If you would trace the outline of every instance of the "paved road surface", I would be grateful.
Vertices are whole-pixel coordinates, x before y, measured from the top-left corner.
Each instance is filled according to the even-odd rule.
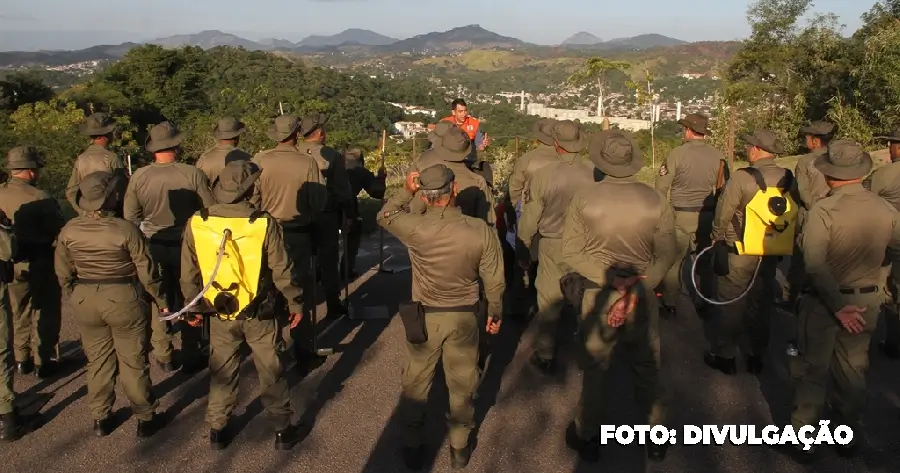
[[[94,438],[85,395],[83,362],[74,362],[70,374],[52,382],[35,384],[32,377],[19,377],[15,383],[25,405],[44,403],[41,425],[18,442],[0,446],[0,471],[7,472],[254,472],[385,473],[405,471],[398,450],[398,425],[395,412],[400,389],[399,375],[404,353],[402,329],[398,318],[360,322],[345,321],[333,331],[344,349],[303,380],[292,378],[294,406],[310,428],[309,436],[290,453],[273,451],[270,426],[261,412],[254,369],[245,362],[240,400],[234,419],[241,432],[225,452],[209,451],[204,416],[209,379],[206,370],[190,378],[177,373],[167,377],[154,367],[152,375],[168,424],[153,438],[139,442],[134,435],[135,425],[121,391],[115,408],[125,423],[106,439]],[[563,434],[577,400],[580,374],[573,368],[553,379],[539,375],[527,364],[533,334],[507,322],[491,370],[504,371],[501,383],[494,377],[485,383],[478,415],[485,416],[469,471],[491,473],[644,472],[719,472],[758,473],[764,471],[866,472],[885,464],[895,471],[900,449],[898,437],[898,377],[894,375],[900,364],[890,363],[873,351],[867,428],[871,449],[864,459],[845,461],[827,449],[822,462],[812,469],[801,468],[765,446],[674,446],[662,464],[645,464],[641,447],[604,447],[599,466],[582,465],[564,445]],[[662,323],[664,376],[672,404],[669,426],[679,429],[685,424],[770,424],[773,413],[781,420],[787,413],[785,356],[776,330],[766,372],[758,379],[743,372],[732,378],[708,370],[700,359],[704,347],[701,327],[696,316],[683,315]],[[409,297],[410,272],[390,275],[370,271],[352,287],[357,305],[387,305],[393,314],[399,301]],[[437,386],[427,440],[434,458],[426,471],[450,472],[444,426],[439,415],[446,404],[446,391]],[[611,423],[644,423],[634,414],[628,370],[618,369],[614,379],[619,397],[610,399]],[[77,357],[77,332],[70,316],[64,317],[64,350]],[[402,247],[388,239],[389,251],[399,259],[406,258]],[[360,265],[377,263],[371,256],[361,258]],[[363,248],[374,254],[373,241]]]

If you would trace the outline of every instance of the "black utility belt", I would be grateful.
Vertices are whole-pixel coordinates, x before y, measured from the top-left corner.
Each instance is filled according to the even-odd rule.
[[[693,212],[697,213],[708,212],[714,212],[716,207],[696,206],[673,206],[673,210],[679,212]]]
[[[484,301],[480,301],[475,304],[469,305],[449,307],[442,307],[426,306],[417,301],[410,301],[399,304],[399,314],[406,333],[406,337],[408,342],[415,345],[427,342],[428,336],[425,320],[425,314],[430,314],[458,312],[469,312],[481,319],[486,319],[487,305]]]
[[[133,276],[127,276],[129,277],[107,278],[99,278],[95,279],[85,278],[77,278],[74,283],[78,285],[125,285],[134,284],[137,279]]]
[[[866,286],[859,288],[839,288],[838,291],[840,294],[847,295],[855,295],[857,294],[862,295],[875,293],[881,290],[879,286]],[[809,294],[818,296],[819,292],[813,288],[809,288],[803,292]]]
[[[471,312],[475,313],[479,308],[479,304],[477,302],[476,304],[460,306],[444,307],[438,307],[428,306],[422,305],[422,308],[425,313],[439,313],[462,312]]]

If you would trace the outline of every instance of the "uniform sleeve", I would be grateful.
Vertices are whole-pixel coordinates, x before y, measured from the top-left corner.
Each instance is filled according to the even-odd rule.
[[[724,240],[728,227],[739,207],[742,195],[742,184],[739,179],[731,179],[726,185],[723,193],[717,204],[712,234],[712,242]]]
[[[76,204],[76,198],[81,179],[81,178],[76,159],[76,163],[73,167],[67,186],[65,194],[67,200],[75,211],[80,214],[82,211]]]
[[[602,287],[606,285],[609,266],[587,252],[587,241],[586,226],[583,218],[584,200],[577,196],[570,201],[566,213],[564,228],[562,256],[563,262],[568,265],[577,273]]]
[[[68,249],[62,235],[61,235],[57,242],[54,254],[54,268],[61,288],[63,292],[67,297],[71,296],[72,291],[77,275]]]
[[[324,210],[328,200],[328,191],[326,187],[318,163],[310,157],[311,161],[307,168],[306,182],[301,186],[300,193],[305,194],[303,198],[307,203],[311,211],[315,214],[321,213]]]
[[[208,178],[204,172],[198,169],[197,168],[195,175],[196,175],[195,190],[199,196],[204,206],[205,207],[209,207],[217,203],[212,194],[210,188],[210,183]]]
[[[656,232],[653,237],[653,259],[650,265],[645,272],[646,279],[644,280],[645,287],[652,289],[657,287],[670,269],[676,262],[678,258],[677,251],[674,212],[672,207],[662,195],[662,209],[659,222],[657,226]]]
[[[203,287],[203,283],[196,252],[196,248],[191,225],[189,224],[185,226],[182,239],[180,283],[184,299],[188,302],[194,299],[199,293]]]
[[[117,169],[125,169],[125,164],[122,158],[118,154],[113,152],[109,152],[109,171],[111,172]]]
[[[125,193],[123,205],[123,213],[124,219],[129,221],[139,227],[144,218],[142,206],[140,204],[137,193],[137,187],[139,180],[133,177],[129,182]]]
[[[408,245],[409,239],[421,219],[421,215],[404,210],[404,206],[410,203],[414,196],[404,188],[394,194],[385,204],[379,212],[376,218],[379,225],[396,237],[403,243]]]
[[[525,194],[523,202],[521,215],[518,221],[517,231],[518,229],[517,237],[525,247],[530,249],[531,244],[538,231],[538,226],[544,210],[543,196],[545,180],[542,174],[533,178],[529,186],[529,191]]]
[[[525,185],[525,169],[527,165],[528,158],[527,154],[516,161],[508,183],[508,192],[509,200],[512,204],[511,207],[515,207],[521,198],[521,195]]]
[[[656,190],[658,191],[668,198],[668,194],[674,181],[675,172],[680,154],[680,149],[675,149],[667,155],[666,161],[659,168],[655,186]]]
[[[479,275],[483,283],[484,290],[488,306],[488,316],[500,319],[503,313],[502,302],[505,289],[505,276],[503,256],[499,241],[495,233],[490,228],[486,228],[483,233],[484,247],[479,264]]]
[[[302,313],[303,307],[303,293],[299,282],[292,279],[293,264],[287,253],[284,241],[282,228],[274,218],[268,218],[268,225],[265,244],[268,265],[272,273],[273,282],[276,288],[284,295],[288,302],[290,313],[295,314]]]
[[[364,183],[363,187],[369,196],[375,199],[383,199],[386,189],[386,180],[383,178],[379,178],[368,169],[363,169],[364,175]]]
[[[807,210],[811,209],[816,200],[817,196],[813,196],[811,182],[812,180],[809,174],[805,159],[801,158],[795,167],[795,171],[794,172],[797,183],[798,193],[803,205]]]
[[[136,270],[137,276],[147,292],[154,298],[160,308],[175,309],[167,306],[167,302],[161,286],[161,278],[157,267],[153,262],[149,252],[149,248],[143,235],[139,229],[128,223],[131,227],[126,234],[126,249],[129,253]]]
[[[817,204],[810,212],[805,223],[804,230],[801,236],[801,244],[806,270],[815,288],[817,296],[821,299],[831,313],[835,314],[843,308],[843,300],[839,291],[840,286],[834,277],[827,263],[827,251],[830,241],[830,235],[831,217],[826,208]]]
[[[496,226],[496,216],[494,206],[494,199],[491,191],[486,182],[482,182],[481,189],[482,196],[479,200],[477,213],[489,226],[494,227]]]

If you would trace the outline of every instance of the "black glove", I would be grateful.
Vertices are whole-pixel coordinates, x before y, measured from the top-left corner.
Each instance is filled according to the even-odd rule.
[[[726,276],[730,273],[728,257],[731,250],[723,239],[713,243],[712,256],[712,265],[714,273],[719,276]]]

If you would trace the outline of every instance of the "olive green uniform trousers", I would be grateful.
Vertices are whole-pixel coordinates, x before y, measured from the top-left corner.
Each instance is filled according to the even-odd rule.
[[[163,291],[170,311],[180,310],[184,303],[180,287],[181,243],[174,244],[158,242],[151,239],[150,248],[152,259],[159,269]],[[155,359],[161,363],[167,363],[172,361],[174,335],[168,331],[170,322],[163,321],[158,317],[159,309],[154,301],[150,321],[152,333],[151,340]],[[186,323],[181,329],[181,350],[182,362],[202,356],[200,351],[201,333],[200,328],[189,327]]]
[[[282,336],[286,343],[288,349],[312,348],[312,341],[315,334],[314,318],[306,315],[316,312],[315,295],[315,290],[311,273],[312,237],[309,229],[296,229],[284,228],[283,235],[287,253],[292,262],[292,279],[302,285],[304,296],[304,317],[295,329],[291,329],[288,323],[284,325]]]
[[[159,403],[152,394],[149,372],[147,337],[147,320],[150,308],[143,296],[143,291],[136,285],[125,284],[75,285],[71,297],[71,302],[75,319],[80,329],[83,348],[88,360],[87,373],[88,402],[93,419],[100,420],[109,417],[115,401],[115,385],[117,376],[121,379],[124,391],[131,404],[134,415],[138,420],[150,421]]]
[[[245,342],[251,349],[261,388],[261,401],[277,431],[289,427],[293,413],[290,401],[290,391],[286,379],[283,375],[285,347],[277,322],[273,320],[261,320],[255,319],[235,321],[221,320],[216,317],[210,317],[210,388],[206,420],[212,430],[220,430],[225,427],[237,400],[241,358],[240,345]]]
[[[669,307],[676,307],[679,296],[682,292],[682,283],[686,282],[690,287],[688,294],[695,295],[690,278],[683,282],[682,275],[685,269],[690,269],[693,260],[691,254],[699,249],[709,246],[709,238],[714,212],[695,212],[675,211],[675,215],[677,255],[681,256],[667,273],[663,281],[663,304]],[[708,271],[698,271],[698,277],[703,295],[709,298],[714,295],[713,278],[703,276]]]
[[[428,340],[424,343],[415,345],[407,343],[409,355],[402,373],[402,396],[405,403],[401,414],[405,427],[404,446],[416,447],[422,444],[427,401],[438,362],[442,362],[449,393],[448,434],[450,445],[459,450],[467,445],[470,433],[474,426],[474,407],[472,398],[479,376],[477,363],[480,332],[476,315],[472,312],[446,312],[442,313],[428,313],[424,316]]]
[[[560,280],[566,273],[563,268],[562,261],[562,253],[563,239],[541,237],[538,252],[538,262],[536,282],[538,311],[535,317],[537,332],[535,340],[535,351],[542,360],[554,359],[556,351],[559,323],[564,302],[564,298],[560,286]]]
[[[0,415],[8,414],[12,412],[15,398],[14,381],[15,366],[13,352],[12,327],[12,316],[9,307],[9,303],[8,294],[6,290],[6,284],[0,283]]]
[[[738,347],[744,356],[763,356],[769,344],[769,318],[773,308],[773,295],[777,257],[763,257],[756,279],[752,278],[760,257],[732,254],[728,255],[729,275],[717,277],[717,300],[722,301],[733,300],[750,287],[745,297],[726,305],[715,306],[714,316],[705,320],[705,329],[711,352],[725,358],[736,358]]]
[[[55,273],[53,261],[54,256],[51,252],[38,254],[29,262],[15,263],[15,281],[7,285],[13,320],[14,349],[16,362],[24,362],[34,357],[34,363],[39,366],[57,358],[61,323],[61,293]]]
[[[321,270],[321,282],[329,307],[340,300],[341,281],[339,268],[340,260],[339,237],[338,232],[341,225],[339,212],[323,212],[315,224],[315,233],[314,238],[318,265]]]
[[[663,424],[666,411],[663,386],[660,382],[659,306],[655,294],[648,293],[639,285],[637,289],[640,300],[636,310],[622,326],[615,328],[608,326],[608,311],[612,304],[621,297],[617,291],[606,289],[586,289],[583,301],[576,354],[579,366],[583,370],[582,389],[575,417],[576,430],[580,439],[589,440],[598,437],[603,420],[604,398],[615,398],[614,386],[608,377],[616,351],[623,349],[633,374],[635,400],[642,415],[645,415],[651,425]]]
[[[863,333],[852,334],[844,329],[834,314],[814,295],[803,295],[799,302],[799,356],[791,359],[790,369],[794,384],[792,423],[796,430],[805,425],[817,425],[827,401],[832,408],[832,425],[847,425],[856,432],[860,432],[860,419],[864,410],[866,398],[866,373],[869,363],[868,354],[871,337],[876,327],[879,309],[884,299],[884,294],[880,291],[864,294],[857,293],[844,295],[844,305],[851,304],[868,309],[862,314],[866,324]],[[859,439],[856,435],[853,444]]]

